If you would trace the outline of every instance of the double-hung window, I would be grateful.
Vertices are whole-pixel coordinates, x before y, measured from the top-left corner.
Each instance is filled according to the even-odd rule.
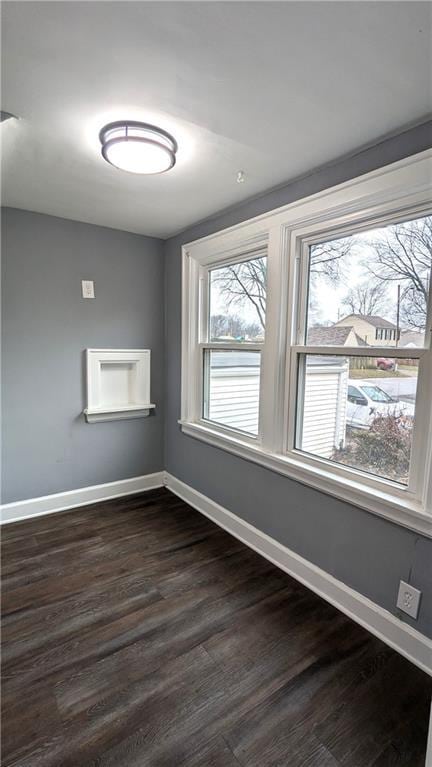
[[[261,356],[265,334],[266,295],[267,289],[267,256],[265,250],[238,256],[235,260],[202,270],[203,321],[202,325],[203,419],[214,425],[239,432],[246,436],[257,438],[260,432],[260,386]]]
[[[391,214],[360,226],[347,235],[334,234],[321,241],[307,238],[302,241],[301,270],[305,275],[300,295],[296,345],[292,347],[296,380],[294,410],[296,418],[291,448],[332,463],[335,471],[344,466],[355,470],[351,477],[373,484],[378,480],[394,482],[394,491],[410,487],[414,492],[416,480],[414,467],[420,463],[414,452],[427,450],[418,416],[430,404],[427,368],[422,366],[428,355],[425,335],[432,260],[432,216],[406,212],[395,216]],[[385,331],[386,346],[379,346],[379,339],[366,343],[356,331],[375,317],[368,312],[341,317],[347,279],[352,286],[348,291],[348,300],[367,300],[399,325],[409,326],[413,321],[416,329],[409,346],[401,346],[391,328]],[[343,277],[328,274],[328,264]],[[355,387],[356,397],[350,396],[349,391]]]
[[[427,152],[183,247],[182,430],[191,435],[424,533],[431,532],[431,421],[432,383],[431,320],[431,273],[432,257],[431,152]]]

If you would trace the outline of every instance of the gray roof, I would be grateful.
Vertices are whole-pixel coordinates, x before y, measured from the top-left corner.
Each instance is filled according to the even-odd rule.
[[[360,319],[365,321],[377,328],[387,328],[396,329],[396,325],[393,323],[377,315],[372,315],[350,314],[338,321],[338,325],[346,320],[356,319]]]
[[[334,326],[318,326],[309,328],[308,333],[307,342],[312,345],[318,345],[341,346],[345,345],[347,339],[353,327],[343,326],[338,327],[333,325]]]
[[[342,346],[346,344],[350,332],[354,330],[352,326],[317,326],[309,328],[307,340],[308,344],[315,345]],[[356,333],[354,333],[357,345],[363,347],[369,345]]]

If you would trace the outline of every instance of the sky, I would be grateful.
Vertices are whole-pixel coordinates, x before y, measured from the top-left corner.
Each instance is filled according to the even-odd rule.
[[[310,318],[313,324],[333,324],[350,312],[342,306],[343,300],[349,289],[362,284],[368,277],[361,262],[367,255],[369,251],[366,240],[370,233],[359,236],[356,252],[343,258],[343,266],[346,277],[341,280],[339,285],[333,285],[323,277],[317,276],[311,289],[316,308]],[[219,290],[217,284],[213,283],[211,293],[211,314],[238,314],[248,323],[258,323],[258,318],[252,303],[246,299],[241,307],[237,306],[227,307],[226,300]],[[396,283],[392,283],[391,290],[395,295],[394,311],[386,311],[386,318],[395,322],[397,289]],[[364,244],[360,241],[364,238]]]
[[[357,244],[353,253],[342,258],[344,274],[338,285],[332,285],[326,278],[317,276],[310,290],[317,308],[310,318],[313,324],[332,324],[348,315],[351,311],[342,303],[348,291],[362,285],[366,282],[377,283],[378,279],[372,277],[365,268],[362,262],[367,261],[373,264],[373,252],[368,243],[368,239],[382,230],[373,231],[357,235]],[[389,306],[382,310],[382,316],[389,321],[396,322],[397,302],[397,282],[391,282],[387,289]],[[378,310],[376,313],[381,314]]]
[[[373,269],[376,262],[373,248],[370,244],[371,240],[376,238],[383,234],[388,227],[382,227],[370,230],[355,235],[355,244],[351,253],[341,258],[342,276],[337,284],[332,284],[324,275],[315,275],[310,284],[310,295],[309,326],[317,324],[330,325],[348,315],[351,311],[342,303],[348,291],[368,282],[374,284],[378,281],[365,267],[364,262],[368,262]],[[248,323],[259,323],[255,309],[247,297],[240,308],[239,305],[228,307],[216,284],[213,284],[211,294],[211,308],[212,314],[238,314]],[[381,309],[377,308],[374,313],[382,316],[389,321],[396,322],[397,306],[397,280],[388,281],[387,292],[387,305]]]

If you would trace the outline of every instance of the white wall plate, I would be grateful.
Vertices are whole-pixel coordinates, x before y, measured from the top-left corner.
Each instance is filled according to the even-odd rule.
[[[149,349],[133,350],[97,349],[87,349],[87,406],[84,411],[85,416],[88,423],[129,418],[144,417],[149,415],[149,411],[156,406],[150,402],[150,363],[151,353]]]

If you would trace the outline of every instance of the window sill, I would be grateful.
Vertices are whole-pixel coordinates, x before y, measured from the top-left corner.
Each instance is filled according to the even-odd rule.
[[[83,412],[86,419],[87,423],[93,423],[103,421],[107,421],[145,417],[149,416],[151,410],[157,407],[153,404],[149,403],[150,404],[133,405],[117,406],[94,408],[86,408]]]
[[[241,437],[221,433],[204,424],[179,421],[183,432],[187,435],[201,440],[211,445],[232,453],[320,491],[371,512],[427,536],[432,537],[432,518],[418,503],[406,496],[402,497],[389,491],[368,487],[352,478],[337,476],[331,471],[321,467],[308,465],[300,459],[268,452],[259,445],[242,440]]]

